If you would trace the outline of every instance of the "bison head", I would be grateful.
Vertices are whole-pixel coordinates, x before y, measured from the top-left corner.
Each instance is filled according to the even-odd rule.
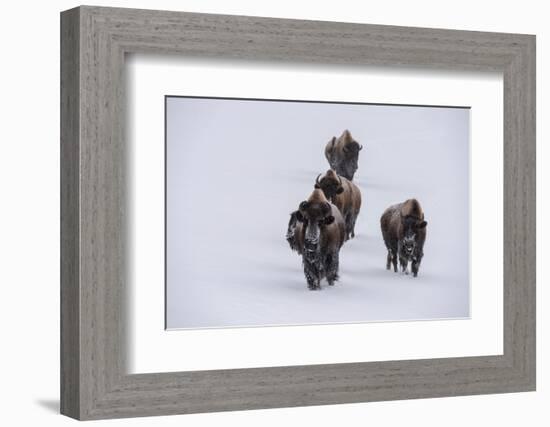
[[[402,241],[402,249],[405,254],[410,258],[413,254],[416,247],[416,236],[413,234],[408,233],[410,234],[406,234]]]
[[[421,220],[416,217],[411,216],[402,217],[402,224],[404,232],[403,237],[401,242],[403,251],[408,257],[412,256],[416,248],[417,236],[419,230],[423,229],[427,226],[427,222],[425,220]]]
[[[341,179],[333,170],[329,170],[322,178],[320,173],[316,179],[315,188],[322,190],[326,198],[333,201],[335,196],[342,193],[344,190]]]
[[[305,235],[304,240],[306,252],[316,252],[318,245],[321,231],[324,227],[333,223],[335,218],[331,215],[331,205],[326,201],[315,201],[307,200],[300,203],[299,208],[296,214],[296,219],[302,223],[305,230]]]

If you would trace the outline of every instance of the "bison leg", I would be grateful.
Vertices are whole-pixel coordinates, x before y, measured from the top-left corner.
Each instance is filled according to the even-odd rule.
[[[407,274],[409,274],[409,260],[399,254],[399,264],[401,267],[401,272]]]
[[[392,257],[391,251],[388,250],[387,257],[386,269],[389,270],[390,270],[391,267]]]
[[[330,286],[334,285],[334,282],[338,280],[339,258],[339,252],[336,252],[328,255],[327,254],[325,268],[327,280]]]
[[[412,265],[411,267],[412,271],[413,277],[417,277],[421,261],[422,257],[423,256],[420,256],[413,258]]]
[[[357,217],[357,215],[355,214],[353,215],[351,215],[351,227],[350,225],[351,233],[351,237],[354,238],[355,236],[355,225]]]
[[[351,229],[351,218],[349,214],[346,214],[344,217],[345,229],[345,239],[346,241],[350,239]]]
[[[401,242],[398,242],[397,249],[396,258],[399,257],[399,262],[401,269],[402,273],[408,274],[408,262],[407,258],[403,257],[402,252],[402,247]],[[395,272],[397,272],[397,269],[395,269]]]
[[[399,245],[397,245],[397,247],[394,245],[392,245],[388,246],[392,249],[388,249],[389,253],[391,256],[391,264],[392,262],[394,272],[398,273],[397,262],[398,256],[397,254],[399,249]]]
[[[355,225],[356,216],[352,213],[348,213],[345,218],[346,234],[346,240],[348,240],[355,237],[354,229]]]
[[[316,263],[309,261],[304,258],[303,263],[304,268],[304,272],[307,282],[309,290],[313,290],[320,289],[320,270]]]
[[[417,277],[418,273],[419,264],[418,262],[413,260],[411,268],[412,270],[413,277]]]
[[[409,274],[408,269],[408,259],[400,256],[399,259],[401,268],[403,273],[408,274]]]

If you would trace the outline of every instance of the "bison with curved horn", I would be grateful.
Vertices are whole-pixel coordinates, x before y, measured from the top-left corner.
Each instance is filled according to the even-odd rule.
[[[309,290],[321,289],[320,283],[323,278],[327,279],[329,285],[333,285],[338,278],[339,258],[339,252],[344,242],[345,234],[345,226],[344,221],[337,207],[328,201],[320,189],[315,189],[307,200],[301,202],[297,211],[291,213],[291,222],[294,222],[291,240],[287,237],[292,248],[302,255],[304,272]]]
[[[340,211],[344,219],[346,228],[346,240],[355,237],[355,224],[361,208],[361,193],[358,187],[351,181],[344,177],[339,176],[334,170],[330,169],[324,175],[320,174],[317,178],[315,184],[315,188],[321,189],[328,200],[334,204]]]
[[[333,137],[327,144],[325,148],[325,155],[331,168],[336,171],[339,175],[344,177],[349,180],[353,180],[354,175],[358,167],[358,156],[363,147],[351,135],[350,130],[345,130],[339,138]]]
[[[401,203],[393,205],[385,210],[380,220],[382,233],[385,244],[388,251],[386,267],[389,271],[392,263],[394,270],[397,273],[397,261],[398,257],[403,272],[408,273],[408,263],[412,263],[411,268],[414,277],[417,277],[420,265],[423,255],[423,248],[426,237],[426,229],[427,223],[424,219],[424,215],[420,203],[414,198]]]

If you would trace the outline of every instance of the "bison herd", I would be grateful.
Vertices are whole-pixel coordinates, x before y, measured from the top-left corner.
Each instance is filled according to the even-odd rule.
[[[286,236],[287,241],[292,249],[302,256],[304,272],[309,290],[321,289],[320,281],[325,278],[330,286],[338,280],[339,258],[340,249],[347,240],[355,237],[355,224],[361,208],[361,190],[352,180],[358,168],[359,153],[363,147],[354,139],[349,131],[345,130],[339,138],[333,137],[326,145],[325,152],[330,168],[326,173],[318,175],[314,183],[314,189],[308,198],[300,203],[297,210],[291,213]],[[387,208],[382,215],[380,220],[382,235],[387,251],[386,269],[390,270],[392,265],[395,272],[398,272],[397,263],[398,259],[403,273],[408,274],[408,267],[410,262],[413,276],[417,276],[422,257],[427,225],[420,203],[413,198]]]

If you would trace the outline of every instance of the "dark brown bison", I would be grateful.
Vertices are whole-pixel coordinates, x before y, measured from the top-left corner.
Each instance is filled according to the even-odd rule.
[[[405,202],[393,205],[386,209],[381,217],[381,228],[384,241],[388,251],[386,267],[389,270],[392,263],[395,272],[397,272],[397,259],[399,256],[399,261],[403,272],[408,273],[408,262],[412,262],[412,272],[414,277],[417,276],[419,268],[423,255],[423,248],[426,237],[426,229],[427,223],[424,219],[424,215],[420,203],[415,199],[408,199]]]
[[[307,200],[300,203],[298,210],[291,214],[291,221],[293,230],[291,238],[286,233],[291,247],[302,255],[304,273],[310,290],[320,289],[320,281],[325,277],[331,286],[338,279],[339,251],[345,240],[345,226],[344,221],[337,207],[328,201],[320,189],[315,189]]]
[[[334,170],[330,169],[323,176],[319,175],[316,180],[315,188],[320,188],[328,200],[334,204],[340,211],[344,219],[346,227],[346,240],[355,237],[354,231],[356,220],[360,211],[361,205],[361,193],[358,187],[352,182],[346,178],[339,176]]]
[[[338,175],[345,177],[349,180],[353,180],[353,176],[358,168],[358,161],[359,151],[363,148],[350,134],[349,130],[345,130],[339,138],[333,137],[327,144],[325,148],[325,155],[331,168],[336,171]]]

